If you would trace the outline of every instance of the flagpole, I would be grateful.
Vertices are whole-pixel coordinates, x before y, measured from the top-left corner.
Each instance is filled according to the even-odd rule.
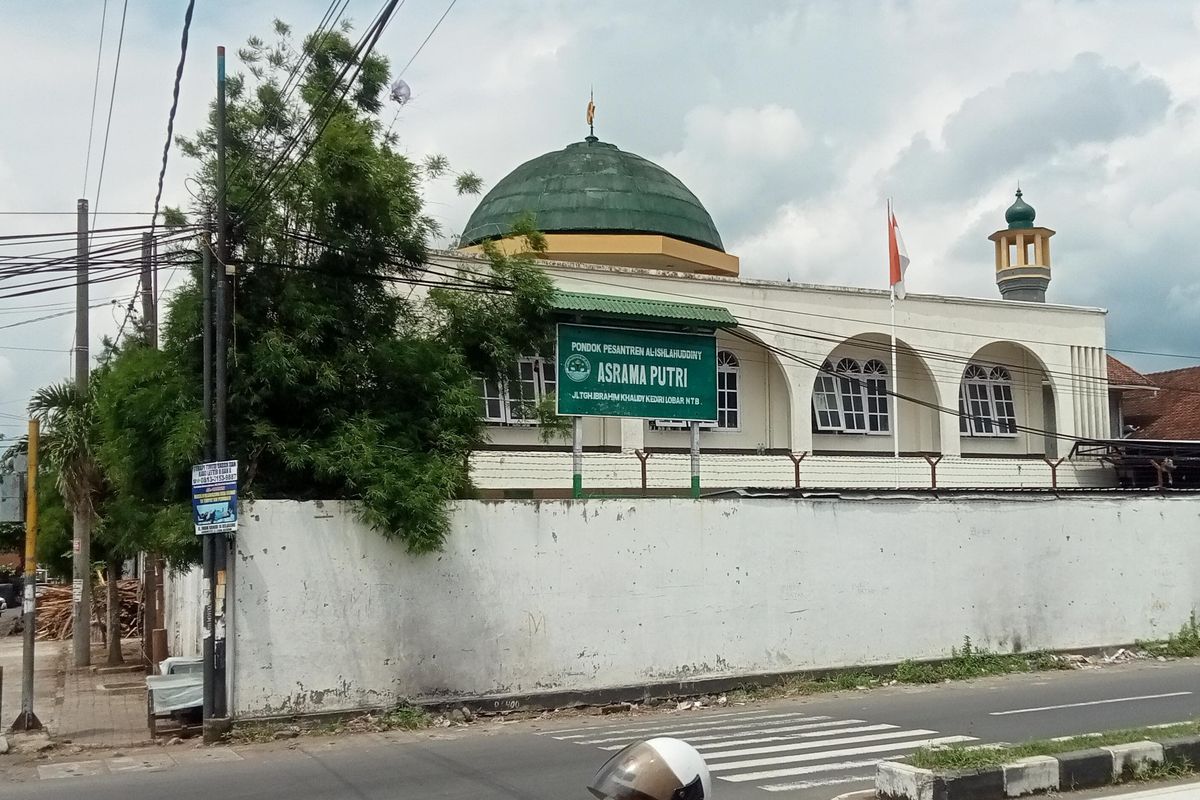
[[[895,459],[899,459],[899,422],[900,412],[898,402],[898,380],[895,323],[895,305],[896,299],[895,284],[894,280],[889,280],[890,286],[890,346],[892,383],[891,406],[893,412],[890,416],[892,424],[893,440],[893,454]],[[889,246],[896,234],[894,228],[895,224],[889,198],[887,202],[887,209],[889,232]],[[897,485],[900,479],[897,471]],[[889,261],[892,256],[889,251]]]
[[[892,403],[894,411],[892,428],[893,432],[893,443],[894,457],[898,459],[900,454],[899,447],[899,428],[898,381],[895,327],[895,306],[896,298],[894,285],[892,285],[890,306],[891,316],[890,339],[892,386]]]

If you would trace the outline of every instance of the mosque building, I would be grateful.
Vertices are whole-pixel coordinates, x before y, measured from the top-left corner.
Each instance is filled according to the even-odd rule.
[[[1115,484],[1113,470],[1092,458],[1071,457],[1076,440],[1111,438],[1110,413],[1121,395],[1109,393],[1104,310],[1050,302],[1052,230],[1037,224],[1035,211],[1020,191],[992,236],[997,297],[977,298],[910,293],[895,304],[896,367],[892,369],[892,302],[889,291],[743,278],[705,206],[678,178],[651,161],[592,136],[526,161],[493,186],[470,216],[457,251],[441,255],[450,264],[485,270],[479,251],[487,240],[512,253],[522,245],[509,234],[516,219],[529,214],[548,244],[541,263],[557,287],[562,314],[602,314],[612,321],[716,331],[718,414],[700,430],[704,490],[839,488],[1074,488]],[[473,478],[482,496],[556,496],[571,487],[571,440],[543,436],[529,408],[557,388],[554,364],[531,354],[517,365],[515,381],[479,381],[479,410],[488,423],[489,444],[472,457]],[[689,424],[670,420],[588,417],[582,426],[585,484],[594,491],[667,493],[688,485]],[[981,270],[988,250],[981,242]]]

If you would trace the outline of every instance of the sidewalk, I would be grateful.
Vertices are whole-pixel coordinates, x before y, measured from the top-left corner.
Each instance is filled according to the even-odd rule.
[[[62,663],[63,673],[62,693],[57,711],[57,725],[50,727],[54,740],[84,747],[124,748],[151,742],[147,721],[144,672],[98,672],[95,668],[103,668],[105,657],[103,650],[94,647],[92,655],[92,668],[68,668],[69,646],[67,641]],[[127,666],[140,663],[140,641],[126,639],[123,643],[123,653]]]
[[[49,641],[38,641],[35,648],[34,712],[46,727],[53,730],[57,723],[57,712],[60,677],[59,667],[62,656],[69,648],[69,642]],[[21,709],[23,637],[19,635],[0,637],[0,666],[3,670],[2,700],[0,704],[0,731],[4,731],[13,723]]]

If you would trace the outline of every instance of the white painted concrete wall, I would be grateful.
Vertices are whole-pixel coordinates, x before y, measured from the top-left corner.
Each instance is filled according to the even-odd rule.
[[[460,502],[454,510],[452,535],[441,554],[418,557],[358,524],[345,504],[258,501],[243,516],[235,561],[233,706],[241,716],[347,709],[418,699],[586,689],[943,656],[965,636],[991,649],[1085,647],[1162,636],[1176,629],[1200,602],[1200,537],[1195,537],[1200,501],[1190,497],[1055,498],[1027,496],[984,499],[787,500],[783,499]]]

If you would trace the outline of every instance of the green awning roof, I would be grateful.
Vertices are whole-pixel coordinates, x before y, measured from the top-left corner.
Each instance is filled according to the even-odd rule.
[[[560,291],[556,293],[553,305],[555,311],[565,314],[611,318],[632,321],[652,322],[692,327],[729,328],[738,326],[737,320],[726,308],[715,306],[654,300],[621,296],[601,295]]]

